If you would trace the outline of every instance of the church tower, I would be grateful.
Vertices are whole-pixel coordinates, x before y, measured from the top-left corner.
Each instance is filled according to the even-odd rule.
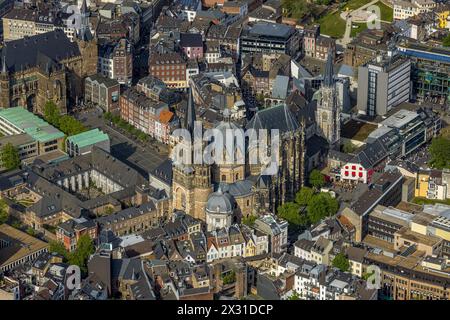
[[[331,49],[328,54],[324,76],[324,78],[321,87],[314,95],[313,99],[317,101],[316,120],[317,130],[319,135],[324,137],[328,142],[331,149],[339,149],[340,133],[340,110],[337,99],[336,88],[335,82],[333,76],[333,59],[334,53]]]
[[[194,159],[193,148],[195,141],[194,136],[194,124],[196,119],[194,102],[191,89],[189,89],[189,98],[187,108],[185,115],[183,128],[189,131],[191,135],[192,141],[186,142],[191,144],[191,157],[192,163],[177,163],[173,165],[172,206],[173,210],[182,210],[193,217],[206,221],[205,208],[208,196],[213,190],[211,182],[211,166],[206,164],[197,164],[193,163]],[[186,143],[185,141],[179,143]]]
[[[0,84],[0,107],[3,108],[9,108],[10,106],[10,84],[8,72],[6,62],[6,53],[2,51],[1,63]],[[6,50],[6,46],[2,50]]]
[[[87,4],[86,0],[83,0],[80,9],[80,28],[77,32],[75,40],[77,43],[82,57],[81,70],[79,70],[79,76],[83,81],[85,77],[93,75],[97,73],[98,51],[97,40],[92,34],[90,30],[89,23],[89,17],[90,13]]]

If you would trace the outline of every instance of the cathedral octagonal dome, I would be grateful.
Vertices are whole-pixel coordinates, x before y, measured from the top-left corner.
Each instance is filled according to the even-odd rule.
[[[234,199],[230,194],[226,192],[224,193],[220,187],[216,192],[210,194],[208,198],[206,206],[206,210],[208,213],[231,214],[233,213],[234,205]]]

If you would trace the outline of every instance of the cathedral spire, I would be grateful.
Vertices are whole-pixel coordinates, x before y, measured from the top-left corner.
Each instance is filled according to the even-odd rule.
[[[81,22],[80,28],[77,33],[78,38],[85,41],[91,41],[93,37],[89,27],[89,11],[88,6],[86,0],[82,0],[82,3],[80,8]]]
[[[193,99],[192,90],[193,89],[189,88],[189,92],[188,103],[185,115],[184,124],[184,129],[187,129],[192,135],[194,128],[194,123],[196,119],[195,108]]]
[[[332,49],[330,47],[329,52],[327,58],[326,66],[325,69],[323,85],[329,87],[331,87],[334,83],[333,77],[334,73],[333,68],[333,59],[334,53]]]
[[[80,13],[83,14],[87,13],[88,10],[87,5],[87,4],[86,0],[82,0],[82,3],[80,9]]]
[[[4,74],[7,72],[6,63],[6,53],[4,52],[2,52],[2,60],[1,62],[2,66],[1,73]],[[5,48],[6,50],[6,45]]]

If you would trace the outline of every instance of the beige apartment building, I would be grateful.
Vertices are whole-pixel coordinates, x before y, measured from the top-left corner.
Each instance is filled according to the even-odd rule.
[[[76,34],[75,28],[67,26],[64,20],[60,17],[55,17],[51,12],[40,12],[35,10],[19,8],[14,8],[2,18],[4,40],[9,41],[21,39],[27,36],[29,37],[40,34],[50,32],[56,29],[61,29],[72,42]]]

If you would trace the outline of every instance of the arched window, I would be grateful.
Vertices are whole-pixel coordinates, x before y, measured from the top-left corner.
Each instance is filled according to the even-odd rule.
[[[226,175],[222,175],[222,177],[221,181],[226,182]]]

